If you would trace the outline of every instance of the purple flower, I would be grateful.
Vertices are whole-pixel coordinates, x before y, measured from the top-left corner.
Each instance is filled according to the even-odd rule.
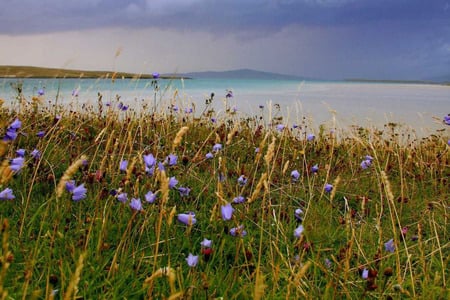
[[[41,154],[39,150],[35,149],[29,154],[33,157],[33,158],[38,159],[40,158]]]
[[[216,143],[213,147],[213,149],[212,147],[213,152],[217,152],[221,150],[222,150],[222,144],[218,143]]]
[[[146,202],[150,203],[154,203],[157,197],[156,193],[154,193],[151,191],[150,191],[145,194],[145,198]]]
[[[291,179],[294,181],[298,181],[298,180],[300,176],[300,174],[297,170],[293,170],[291,173]]]
[[[186,261],[189,267],[196,267],[198,263],[198,256],[195,256],[191,253],[189,253],[188,258],[187,256]]]
[[[297,129],[299,126],[297,124],[293,124],[292,128],[295,129]]]
[[[74,89],[72,92],[72,96],[74,97],[78,97],[79,93],[79,90],[78,89]]]
[[[123,104],[121,101],[118,105],[118,108],[123,111],[124,111],[128,110],[128,106]]]
[[[333,185],[327,183],[326,185],[325,183],[324,190],[325,192],[330,193],[332,191],[333,187]]]
[[[243,225],[240,225],[240,226],[229,229],[231,230],[229,231],[230,235],[237,237],[243,237],[247,235],[247,231],[245,230]]]
[[[122,160],[120,163],[119,169],[121,170],[119,171],[125,172],[127,171],[128,163],[128,161],[126,160]]]
[[[159,162],[158,164],[158,168],[160,172],[164,172],[163,171],[165,172],[165,168],[163,163]]]
[[[173,154],[171,154],[167,156],[166,160],[169,166],[173,166],[177,164],[177,159],[178,159],[177,155]]]
[[[233,97],[233,92],[230,90],[228,90],[226,96],[226,98],[230,98]]]
[[[180,194],[180,196],[184,197],[189,196],[189,194],[191,190],[189,187],[179,187],[178,190]]]
[[[284,124],[277,124],[276,126],[276,130],[280,132],[282,132],[284,130],[285,126]]]
[[[211,117],[211,122],[214,123],[218,122],[217,121],[217,119],[213,117],[212,119]]]
[[[155,157],[151,154],[147,154],[149,155],[143,155],[144,162],[146,167],[150,168],[151,167],[155,166],[156,161]]]
[[[362,279],[366,280],[367,278],[368,280],[369,270],[366,268],[364,268],[361,275]]]
[[[296,238],[300,238],[304,230],[304,229],[303,225],[299,225],[294,231],[294,235]]]
[[[221,215],[223,220],[228,221],[226,220],[231,220],[234,210],[234,209],[230,203],[226,203],[228,204],[221,206]]]
[[[22,123],[21,122],[17,117],[10,125],[7,129],[6,133],[3,139],[5,141],[12,141],[16,139],[17,135],[17,130],[20,129]]]
[[[313,141],[315,139],[315,135],[313,134],[308,134],[307,139],[307,141]]]
[[[259,105],[260,110],[261,109],[264,109],[264,105]]]
[[[22,125],[21,121],[17,118],[10,124],[9,128],[16,130],[20,129],[21,125]]]
[[[210,152],[206,154],[205,157],[207,159],[211,159],[215,156]]]
[[[14,194],[13,196],[13,190],[11,188],[8,188],[4,189],[4,190],[0,192],[0,200],[11,200],[15,198]]]
[[[187,114],[189,114],[193,112],[193,108],[185,108],[184,112]]]
[[[363,170],[364,170],[370,167],[371,165],[371,161],[369,160],[363,160],[360,165]]]
[[[140,198],[132,198],[129,205],[132,210],[137,211],[142,211],[143,209],[142,204]]]
[[[152,75],[153,79],[158,79],[160,76],[161,75],[157,72],[154,72]]]
[[[169,180],[169,188],[171,189],[175,187],[178,183],[178,180],[174,177],[170,177]]]
[[[242,196],[237,196],[239,197],[235,197],[232,201],[233,203],[238,204],[243,203],[245,202],[245,198]]]
[[[70,180],[65,183],[65,187],[68,192],[72,193],[75,187],[75,180]]]
[[[116,197],[118,201],[123,202],[121,203],[126,203],[128,199],[127,194],[128,193],[118,193]]]
[[[41,138],[45,136],[45,131],[40,131],[36,134],[37,136],[37,137]]]
[[[23,166],[24,162],[24,158],[19,156],[15,158],[10,161],[10,169],[15,172],[18,172]]]
[[[212,245],[212,241],[205,238],[204,239],[201,243],[201,246],[205,248],[211,248]]]
[[[395,240],[391,239],[390,240],[385,243],[384,242],[385,249],[388,253],[389,252],[393,253],[395,250],[395,246],[394,241]]]
[[[311,172],[313,173],[317,173],[319,169],[318,165],[316,164],[311,168]]]
[[[188,212],[190,213],[184,213],[178,214],[177,218],[179,222],[180,222],[188,226],[190,226],[194,225],[197,221],[195,218],[195,214],[192,212]]]
[[[302,221],[303,213],[304,213],[302,209],[298,208],[294,211],[294,215],[297,220],[301,222]]]
[[[244,176],[246,175],[241,175],[238,179],[239,186],[240,185],[242,186],[246,184],[248,179]]]
[[[45,94],[45,93],[44,89],[39,89],[37,93],[38,93],[39,96],[41,96]]]
[[[84,186],[84,184],[82,184],[78,186],[74,188],[73,187],[72,194],[72,200],[75,201],[79,201],[86,198],[87,194],[86,195],[87,190]]]
[[[25,149],[18,149],[17,151],[16,149],[16,154],[20,157],[24,157],[25,155]]]
[[[330,259],[326,258],[325,258],[324,262],[326,267],[329,269],[332,267],[332,263]]]
[[[179,110],[178,106],[174,105],[172,108],[174,112],[177,112]]]
[[[255,148],[255,153],[259,153],[260,152],[260,148],[258,147]]]
[[[445,117],[444,115],[444,120],[443,120],[446,125],[450,125],[450,115],[446,115]]]
[[[366,155],[364,159],[366,160],[370,160],[368,161],[372,162],[374,158],[371,156],[370,155]]]

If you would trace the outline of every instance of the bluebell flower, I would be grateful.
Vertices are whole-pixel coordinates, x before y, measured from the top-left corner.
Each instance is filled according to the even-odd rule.
[[[11,188],[8,188],[4,189],[4,190],[0,192],[0,200],[11,200],[15,198],[14,194],[13,196],[13,190]]]
[[[304,229],[303,225],[299,225],[294,231],[294,235],[296,238],[300,238],[304,230]]]
[[[211,122],[214,123],[218,122],[217,121],[217,119],[213,117],[212,119],[211,117]]]
[[[173,166],[177,164],[177,159],[178,159],[177,155],[173,154],[169,154],[166,159],[167,162],[169,166]]]
[[[330,193],[332,191],[333,187],[333,185],[327,183],[326,185],[325,183],[324,190],[325,192]]]
[[[255,148],[255,153],[259,153],[260,152],[260,148],[258,147]]]
[[[37,93],[38,93],[39,96],[41,96],[45,94],[45,93],[44,89],[39,89]]]
[[[145,194],[145,198],[146,202],[150,203],[154,203],[157,197],[156,193],[151,192],[153,191],[149,191]]]
[[[9,128],[17,130],[21,128],[22,122],[17,118],[10,124]]]
[[[38,159],[40,158],[41,154],[39,150],[35,149],[29,154],[33,157],[33,158]]]
[[[444,115],[444,120],[443,120],[446,125],[450,125],[450,115],[446,115],[445,117]]]
[[[158,164],[158,168],[160,172],[165,172],[165,167],[163,163],[159,162]]]
[[[123,111],[124,111],[128,110],[128,106],[123,104],[121,101],[118,105],[118,108]]]
[[[66,180],[65,186],[66,190],[71,193],[72,193],[75,187],[75,180],[68,180],[67,182]]]
[[[3,138],[4,141],[12,141],[16,139],[17,137],[17,130],[20,129],[21,125],[22,125],[21,121],[17,118],[10,124],[11,125],[7,128],[5,136]]]
[[[370,167],[371,165],[371,161],[369,160],[363,160],[360,165],[363,170],[364,170]]]
[[[207,159],[211,159],[215,156],[210,152],[206,154],[205,157]]]
[[[244,176],[246,175],[241,175],[238,179],[239,186],[240,185],[242,186],[246,184],[248,179]]]
[[[178,106],[174,105],[172,108],[174,112],[178,112],[179,109]]]
[[[178,190],[180,194],[180,196],[184,197],[188,196],[191,190],[189,187],[179,187]]]
[[[293,170],[291,173],[291,179],[294,181],[298,181],[298,180],[300,176],[300,174],[297,170]]]
[[[142,211],[143,209],[143,207],[140,199],[138,198],[132,198],[129,205],[132,210],[137,211]]]
[[[243,203],[245,202],[245,198],[244,197],[240,195],[241,196],[235,197],[232,201],[233,203],[238,204]]]
[[[312,167],[311,168],[311,172],[313,173],[317,173],[319,170],[319,168],[317,164],[316,164]]]
[[[324,262],[326,267],[329,269],[332,267],[332,263],[330,259],[326,258],[325,258]]]
[[[221,213],[222,219],[226,221],[231,220],[234,210],[234,209],[230,203],[225,204],[227,205],[222,205],[221,208]]]
[[[384,244],[385,248],[385,249],[387,252],[391,252],[391,253],[395,252],[395,244],[393,239],[391,239]]]
[[[75,201],[79,201],[86,198],[87,194],[87,190],[84,186],[84,184],[82,184],[76,187],[72,190],[72,200]]]
[[[25,149],[18,149],[17,151],[16,149],[16,154],[20,157],[24,157],[25,155],[25,151],[26,153]]]
[[[194,113],[193,112],[193,108],[185,108],[185,110],[184,110],[186,114]]]
[[[149,155],[143,155],[143,159],[146,166],[147,167],[151,167],[155,165],[156,164],[156,160],[154,156],[151,154],[147,154]]]
[[[204,240],[200,243],[202,247],[207,248],[211,248],[212,244],[212,241],[205,238],[204,239]]]
[[[74,89],[73,91],[72,89],[72,96],[74,97],[78,97],[79,95],[79,90],[78,89]]]
[[[299,208],[298,208],[294,211],[294,215],[297,220],[301,222],[303,220],[302,217],[303,219],[303,214],[304,214],[303,210]]]
[[[189,267],[196,267],[198,263],[198,256],[195,256],[191,253],[189,253],[188,258],[187,256],[186,261]]]
[[[228,90],[226,96],[226,98],[230,98],[233,97],[233,92],[230,90]]]
[[[215,152],[219,152],[218,151],[222,150],[222,144],[218,143],[217,143],[213,146],[212,150]]]
[[[374,158],[371,156],[370,155],[366,155],[364,159],[366,160],[370,160],[368,161],[372,162]]]
[[[285,126],[284,124],[277,124],[276,126],[276,130],[280,132],[282,132],[284,130]]]
[[[229,231],[230,235],[237,237],[243,237],[247,235],[247,231],[245,230],[243,225],[240,225],[240,226],[229,229],[231,230]]]
[[[313,134],[308,134],[307,137],[308,142],[309,141],[313,141],[315,139],[315,135]]]
[[[154,79],[158,79],[160,76],[161,75],[157,72],[156,72],[152,73],[153,80]]]
[[[362,279],[364,279],[364,280],[368,279],[369,275],[369,270],[366,268],[364,268],[361,274]]]
[[[178,214],[177,218],[179,222],[180,222],[188,226],[192,226],[192,225],[196,224],[197,221],[195,217],[195,213],[191,212],[187,212],[189,213],[184,213]]]
[[[44,137],[45,135],[45,131],[40,131],[38,132],[37,132],[36,136],[40,138]]]
[[[23,166],[24,162],[24,158],[20,156],[13,159],[11,159],[10,164],[10,169],[15,172],[18,172]]]
[[[178,183],[178,180],[174,177],[170,177],[169,180],[169,188],[171,189],[175,187]]]
[[[125,172],[127,171],[128,163],[128,161],[126,160],[122,160],[120,163],[119,167],[120,171]]]
[[[295,129],[297,129],[299,126],[297,124],[293,124],[292,128]]]
[[[118,193],[116,197],[118,201],[123,202],[121,203],[126,203],[128,199],[127,194],[128,193]]]

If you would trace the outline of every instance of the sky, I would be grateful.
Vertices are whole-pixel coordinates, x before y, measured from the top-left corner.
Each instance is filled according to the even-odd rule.
[[[323,79],[364,78],[375,79],[430,79],[445,76],[450,79],[450,0],[75,0],[0,0],[0,65],[27,65],[90,70],[110,70],[140,73],[178,73],[213,70],[218,71],[244,68]]]

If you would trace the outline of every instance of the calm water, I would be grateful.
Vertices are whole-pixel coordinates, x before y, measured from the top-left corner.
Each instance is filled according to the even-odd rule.
[[[233,96],[227,104],[230,107],[235,107],[239,112],[249,116],[264,115],[267,121],[270,115],[283,115],[287,124],[300,123],[304,116],[315,125],[330,122],[332,115],[331,111],[335,111],[338,125],[343,126],[354,124],[366,126],[371,125],[379,127],[389,122],[401,123],[426,133],[444,127],[441,121],[444,115],[450,112],[450,86],[407,84],[330,82],[309,82],[269,80],[203,79],[181,80],[160,80],[156,99],[164,109],[172,104],[183,110],[195,106],[198,113],[205,108],[205,99],[209,98],[211,93],[215,94],[213,106],[219,115],[225,111],[225,96],[228,90],[232,90]],[[113,100],[120,94],[120,101],[133,107],[142,107],[143,102],[152,108],[154,101],[154,88],[149,80],[118,79],[113,84],[110,80],[76,79],[23,79],[23,91],[26,98],[36,94],[39,89],[45,88],[45,99],[53,103],[58,93],[58,102],[67,105],[96,104],[99,91],[103,96],[104,102]],[[11,84],[17,83],[18,79],[0,79],[0,97],[13,103],[16,94]],[[72,97],[73,90],[78,90],[78,97]],[[279,106],[280,110],[275,109]]]

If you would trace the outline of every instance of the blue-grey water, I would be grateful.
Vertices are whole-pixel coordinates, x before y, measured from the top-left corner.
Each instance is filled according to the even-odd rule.
[[[271,116],[283,116],[286,124],[300,123],[304,118],[313,125],[329,124],[334,116],[338,126],[360,125],[380,127],[389,122],[404,124],[425,134],[444,127],[442,123],[443,116],[450,112],[450,86],[418,84],[379,83],[300,81],[279,80],[207,79],[167,80],[158,78],[158,90],[156,91],[150,80],[116,79],[114,83],[109,79],[22,79],[9,78],[0,80],[0,97],[13,106],[17,92],[13,87],[18,81],[22,81],[24,96],[30,98],[41,89],[45,90],[44,99],[50,106],[58,97],[58,103],[73,108],[80,107],[84,104],[97,105],[98,93],[102,94],[104,102],[115,101],[116,95],[120,95],[120,101],[138,110],[144,103],[149,110],[157,103],[158,109],[166,109],[170,106],[177,106],[180,112],[194,107],[197,113],[203,111],[206,99],[210,97],[211,93],[215,94],[212,105],[218,115],[224,114],[225,107],[234,108],[242,115],[249,116],[264,115],[265,120],[269,120]],[[233,96],[225,102],[227,91],[232,91]],[[74,90],[78,96],[73,96]]]

